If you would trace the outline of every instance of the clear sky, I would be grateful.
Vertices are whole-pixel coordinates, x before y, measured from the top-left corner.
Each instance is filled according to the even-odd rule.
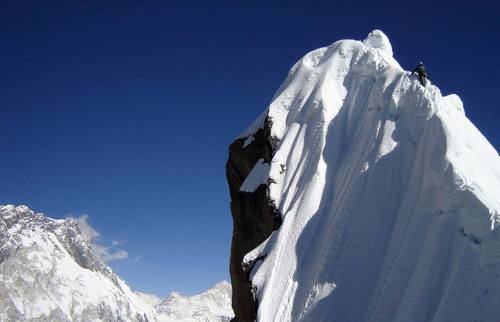
[[[21,1],[0,1],[0,204],[25,204],[34,210],[57,218],[87,214],[87,220],[101,235],[101,244],[111,246],[113,240],[120,242],[109,251],[127,250],[129,257],[109,263],[134,289],[164,296],[174,289],[191,295],[206,289],[222,279],[227,279],[231,231],[228,190],[225,179],[225,165],[228,145],[267,105],[292,64],[307,52],[345,38],[362,40],[374,28],[382,29],[391,40],[396,58],[404,68],[411,70],[420,59],[426,64],[430,78],[445,94],[457,93],[464,102],[467,115],[498,150],[500,143],[499,125],[500,113],[500,2],[469,1],[463,4],[456,1],[413,1],[405,5],[400,1],[332,1],[282,4],[276,1]]]

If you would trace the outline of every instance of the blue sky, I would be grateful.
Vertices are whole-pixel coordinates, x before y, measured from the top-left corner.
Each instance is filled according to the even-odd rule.
[[[499,124],[500,6],[476,1],[471,4],[420,1],[407,4],[397,1],[375,1],[369,2],[333,1],[298,3],[217,1],[212,3],[192,1],[99,1],[1,1],[0,6],[0,161],[0,203],[23,204],[53,217],[88,215],[87,220],[100,233],[102,245],[117,244],[110,251],[127,250],[129,257],[109,264],[135,289],[164,296],[174,289],[186,294],[197,293],[228,277],[228,265],[231,231],[228,190],[225,179],[225,166],[228,145],[267,105],[292,64],[307,52],[345,38],[362,40],[372,29],[379,28],[387,34],[392,43],[396,59],[408,70],[420,60],[425,62],[431,79],[445,94],[457,93],[464,102],[467,115],[498,150],[500,143]]]

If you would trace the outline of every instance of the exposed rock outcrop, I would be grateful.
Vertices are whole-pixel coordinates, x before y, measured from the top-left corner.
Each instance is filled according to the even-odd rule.
[[[231,249],[230,268],[231,281],[233,289],[232,298],[232,303],[236,321],[254,321],[256,317],[257,306],[253,289],[248,275],[250,270],[244,270],[242,266],[243,257],[269,237],[272,232],[278,228],[281,223],[281,217],[268,196],[268,187],[265,183],[257,187],[255,191],[251,192],[239,191],[242,184],[259,160],[263,159],[267,164],[271,160],[278,142],[270,134],[271,125],[267,117],[262,127],[253,136],[251,141],[246,138],[239,138],[232,143],[229,148],[229,156],[226,166],[226,173],[231,195],[231,209],[233,220],[233,232]]]

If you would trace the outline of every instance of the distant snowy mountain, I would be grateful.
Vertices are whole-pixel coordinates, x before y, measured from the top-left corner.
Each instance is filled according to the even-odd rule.
[[[134,293],[113,271],[99,260],[93,251],[90,242],[82,233],[75,219],[55,220],[33,212],[27,206],[0,206],[0,321],[224,321],[231,317],[230,298],[231,289],[228,283],[217,284],[215,288],[195,297],[185,298],[178,296],[177,302],[169,298],[163,302],[155,296],[138,292]],[[179,307],[174,306],[179,302]]]
[[[440,322],[500,322],[500,196],[500,159],[497,152],[465,115],[461,99],[455,95],[443,96],[437,87],[429,83],[425,88],[395,61],[389,39],[376,29],[364,41],[342,40],[308,53],[293,66],[269,107],[231,146],[227,169],[233,219],[233,239],[231,251],[231,275],[233,290],[233,306],[238,321],[314,321],[349,322],[429,321]]]
[[[230,321],[234,316],[231,306],[231,285],[225,281],[216,285],[211,289],[201,294],[190,297],[184,297],[177,293],[173,293],[156,307],[160,320],[165,321],[207,321],[221,322]]]
[[[138,296],[131,291],[128,286],[94,255],[88,241],[82,234],[75,219],[56,220],[33,213],[28,207],[8,205],[0,207],[0,316],[2,320],[16,321],[29,320],[52,321],[92,321],[96,320],[119,321],[127,320],[146,321],[155,313],[151,310],[146,310]]]

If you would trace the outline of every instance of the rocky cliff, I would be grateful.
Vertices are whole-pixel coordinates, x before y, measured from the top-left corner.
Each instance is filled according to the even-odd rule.
[[[281,218],[274,204],[269,198],[267,183],[255,183],[250,189],[244,190],[240,189],[254,167],[263,162],[269,163],[273,156],[277,142],[270,134],[270,124],[266,114],[262,114],[237,140],[231,144],[229,151],[229,157],[226,167],[227,180],[229,185],[231,197],[231,209],[233,220],[233,234],[231,247],[230,266],[231,283],[233,288],[232,299],[233,310],[239,313],[235,316],[237,321],[254,321],[256,317],[257,307],[254,290],[249,279],[250,268],[242,267],[243,257],[269,237],[271,233],[281,225]]]

